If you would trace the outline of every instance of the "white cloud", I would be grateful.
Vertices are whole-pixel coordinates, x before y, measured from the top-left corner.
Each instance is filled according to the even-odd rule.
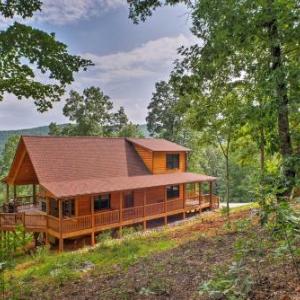
[[[81,19],[86,19],[92,16],[100,14],[109,10],[114,9],[126,5],[126,0],[53,0],[44,0],[41,13],[37,14],[36,18],[41,21],[60,25],[69,23],[73,23]]]
[[[33,17],[30,19],[25,19],[25,20],[20,17],[15,17],[12,19],[6,19],[1,16],[0,19],[0,29],[3,29],[10,25],[15,21],[26,23],[31,23],[35,21],[44,22],[52,24],[61,25],[74,23],[82,19],[87,19],[92,16],[96,16],[111,10],[127,5],[126,0],[43,0],[42,8],[40,12],[35,12]]]
[[[84,74],[83,80],[88,81],[98,79],[101,83],[106,84],[111,83],[115,81],[132,79],[156,75],[158,77],[162,74],[169,73],[171,70],[173,61],[177,58],[177,50],[181,45],[188,46],[194,43],[195,39],[191,36],[181,34],[175,37],[165,37],[155,40],[150,41],[130,51],[101,56],[88,53],[83,54],[83,56],[90,59],[94,62],[95,66],[90,68],[89,72]]]

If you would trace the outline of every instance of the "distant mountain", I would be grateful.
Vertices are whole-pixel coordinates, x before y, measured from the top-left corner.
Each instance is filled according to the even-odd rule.
[[[0,154],[3,149],[6,142],[10,136],[15,135],[40,135],[44,136],[48,135],[49,131],[49,126],[44,126],[40,127],[36,127],[34,128],[24,129],[14,130],[0,131]],[[149,137],[149,131],[148,133],[146,124],[141,124],[140,123],[139,128],[144,135],[145,137]]]

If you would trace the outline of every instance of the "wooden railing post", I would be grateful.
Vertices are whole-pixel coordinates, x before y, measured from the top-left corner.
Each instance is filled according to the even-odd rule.
[[[146,193],[146,189],[144,189],[143,198],[143,215],[144,219],[143,224],[143,228],[145,231],[147,226],[146,222],[145,217],[146,219],[146,201],[147,201],[146,197],[147,197]]]
[[[62,252],[64,247],[64,243],[62,235],[63,235],[63,231],[62,233],[63,227],[63,218],[62,203],[62,199],[57,199],[59,206],[59,237],[60,235],[59,242],[59,252]]]
[[[198,187],[199,191],[199,196],[198,194],[199,198],[199,202],[200,208],[201,210],[202,200],[202,186],[201,182],[198,183],[199,189]]]
[[[36,186],[34,183],[32,186],[32,193],[33,201],[33,205],[36,205]]]
[[[91,211],[92,221],[91,219],[92,223],[92,227],[91,240],[91,245],[94,246],[95,244],[95,224],[94,209],[94,199],[92,195],[91,197]]]
[[[46,223],[45,238],[45,244],[48,245],[49,243],[48,226],[49,228],[49,216],[48,218],[50,211],[49,199],[50,198],[46,197]]]

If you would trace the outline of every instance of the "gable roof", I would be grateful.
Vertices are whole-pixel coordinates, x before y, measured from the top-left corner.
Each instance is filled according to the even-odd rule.
[[[134,144],[138,143],[148,148],[156,149],[152,151],[187,151],[187,148],[175,144],[164,140],[115,138],[87,137],[64,137],[42,136],[22,136],[11,168],[6,180],[14,183],[17,175],[21,172],[21,165],[26,163],[26,175],[30,171],[35,177],[35,181],[48,190],[55,197],[69,197],[78,195],[93,194],[124,190],[128,190],[158,186],[191,182],[212,181],[217,178],[204,175],[190,173],[186,172],[182,173],[163,174],[155,175],[151,174],[135,149]],[[28,166],[28,159],[30,163]]]
[[[97,178],[148,175],[149,173],[142,160],[136,153],[134,147],[123,138],[76,137],[51,137],[23,136],[22,139],[40,183],[58,181],[70,181]]]
[[[128,138],[126,139],[134,144],[135,144],[152,151],[171,151],[169,152],[178,151],[190,151],[190,149],[164,139],[143,138]]]

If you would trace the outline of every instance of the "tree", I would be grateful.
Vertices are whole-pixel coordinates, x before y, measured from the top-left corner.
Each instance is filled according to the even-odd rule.
[[[72,123],[62,125],[58,125],[55,123],[50,123],[49,128],[49,135],[78,136],[104,136],[137,137],[143,136],[138,127],[138,126],[128,121],[128,118],[122,105],[117,112],[113,114],[113,103],[108,96],[103,93],[100,89],[101,88],[91,87],[83,91],[82,95],[75,91],[71,91],[63,110],[64,115],[69,118]]]
[[[220,149],[225,161],[225,186],[226,188],[225,197],[227,205],[227,211],[229,215],[230,189],[230,163],[232,147],[232,143],[238,134],[240,128],[243,124],[243,107],[240,102],[239,89],[231,86],[221,88],[211,95],[200,94],[199,92],[191,93],[188,96],[190,102],[192,95],[192,105],[187,106],[185,102],[182,103],[183,111],[186,110],[187,122],[190,122],[191,127],[201,132],[201,139],[204,143],[218,146]]]
[[[59,101],[61,96],[64,94],[66,85],[71,83],[74,79],[73,74],[81,69],[85,70],[88,66],[92,65],[91,61],[68,53],[66,45],[56,40],[54,33],[49,34],[45,32],[17,22],[15,22],[5,30],[0,31],[0,102],[5,92],[14,94],[20,99],[23,97],[28,98],[32,98],[39,111],[43,112],[51,108],[54,101]],[[0,13],[5,18],[12,18],[16,16],[22,17],[23,19],[32,17],[35,11],[41,10],[42,2],[37,0],[10,0],[10,1],[0,1]],[[47,84],[44,79],[47,79]]]
[[[99,89],[101,88],[92,87],[84,89],[82,96],[77,92],[72,90],[68,99],[66,99],[66,103],[63,109],[64,115],[70,119],[70,120],[76,124],[67,126],[61,131],[68,135],[79,135],[83,136],[92,135],[101,135],[105,134],[105,128],[111,124],[112,112],[113,104],[108,96],[104,95],[104,93]]]
[[[123,127],[127,126],[129,121],[124,109],[125,108],[121,106],[118,111],[114,114],[113,113],[112,119],[112,123],[113,123],[111,127],[113,131],[115,131],[119,132]]]
[[[147,128],[151,136],[161,137],[174,142],[178,141],[178,136],[181,125],[181,121],[180,116],[176,110],[176,105],[178,101],[178,96],[177,96],[171,83],[170,82],[160,81],[155,84],[155,91],[152,95],[151,101],[147,108],[148,108],[148,114],[146,118],[147,124]]]
[[[198,79],[200,90],[210,93],[211,89],[221,86],[237,79],[245,83],[247,89],[256,90],[269,100],[265,108],[275,114],[277,122],[271,125],[277,128],[277,135],[279,150],[283,160],[282,166],[284,171],[286,192],[290,191],[294,184],[295,170],[294,165],[289,106],[297,105],[299,109],[299,90],[296,83],[300,76],[299,60],[295,57],[299,57],[300,49],[295,42],[299,36],[300,25],[299,18],[299,4],[297,0],[290,0],[284,1],[274,0],[254,1],[250,0],[242,1],[227,1],[207,0],[194,2],[187,0],[144,1],[140,0],[129,0],[130,16],[136,24],[140,20],[144,21],[151,14],[153,10],[162,5],[174,5],[180,3],[186,4],[191,10],[193,24],[192,29],[193,34],[201,40],[201,45],[195,45],[188,49],[181,49],[181,53],[184,57],[184,67],[181,71],[192,71]]]
[[[9,137],[2,151],[0,158],[0,166],[1,164],[0,176],[1,178],[7,175],[12,163],[15,153],[16,149],[20,139],[20,136],[16,135],[13,135]]]
[[[129,122],[129,123],[123,126],[120,130],[116,132],[116,135],[119,137],[126,137],[143,138],[144,136],[144,135],[140,130],[138,125],[134,124],[131,122]]]

